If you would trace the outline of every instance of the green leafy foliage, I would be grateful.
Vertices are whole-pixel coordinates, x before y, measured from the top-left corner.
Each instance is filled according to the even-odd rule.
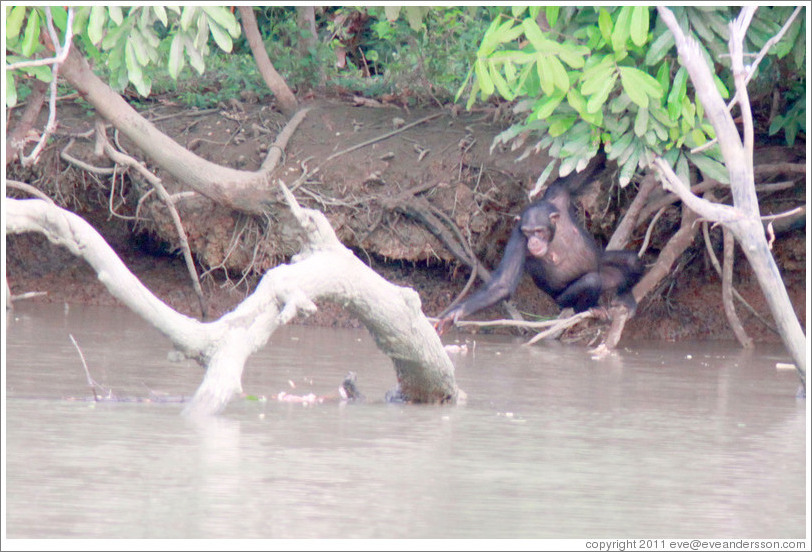
[[[620,168],[619,183],[624,186],[657,155],[663,155],[686,176],[689,161],[710,178],[727,181],[718,145],[694,154],[689,150],[705,144],[715,136],[695,95],[685,69],[678,62],[674,39],[653,8],[644,6],[602,7],[565,7],[544,11],[540,17],[523,8],[504,8],[493,20],[482,38],[473,66],[457,96],[470,84],[468,106],[494,95],[516,103],[516,112],[525,118],[495,138],[493,147],[530,133],[540,137],[520,155],[544,150],[557,160],[560,176],[584,166],[602,143],[609,159],[616,160]],[[711,67],[722,68],[715,79],[718,90],[727,99],[732,82],[727,54],[728,22],[736,16],[739,8],[698,6],[671,8],[684,30],[699,42]],[[768,60],[785,59],[775,71],[805,75],[802,16],[798,18],[761,67],[776,67]],[[748,33],[746,51],[758,51],[781,27],[793,11],[792,7],[759,8]],[[787,109],[771,122],[770,133],[784,132],[789,144],[801,130],[805,132],[805,106],[799,95],[787,103]],[[750,88],[775,87],[781,79],[763,77],[761,68]]]
[[[201,74],[205,69],[205,60],[209,53],[209,37],[223,51],[231,51],[234,39],[240,37],[240,26],[233,14],[225,7],[177,7],[145,6],[127,8],[95,5],[76,8],[73,26],[74,40],[79,42],[90,57],[104,64],[111,86],[119,91],[132,84],[141,96],[148,96],[151,90],[154,67],[160,67],[165,62],[170,75],[176,79],[187,61]],[[46,8],[50,10],[55,26],[64,34],[67,18],[67,10],[58,7],[48,8],[15,6],[8,8],[6,47],[11,58],[21,61],[35,57],[44,49],[41,40]],[[22,72],[48,82],[51,77],[51,67],[23,67]],[[15,78],[9,78],[7,88],[7,105],[13,105],[17,98]]]

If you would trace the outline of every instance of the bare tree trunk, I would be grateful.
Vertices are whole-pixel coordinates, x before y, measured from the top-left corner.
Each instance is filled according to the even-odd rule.
[[[322,299],[342,304],[359,317],[373,335],[377,344],[393,361],[400,390],[406,401],[435,403],[453,402],[465,396],[455,384],[454,368],[430,322],[422,315],[419,297],[414,290],[390,284],[370,269],[339,242],[323,213],[299,207],[285,187],[287,199],[309,242],[293,264],[281,265],[267,272],[253,293],[232,311],[215,321],[204,323],[178,313],[154,296],[126,267],[98,233],[81,218],[46,201],[6,199],[5,225],[8,233],[33,231],[43,233],[53,242],[66,247],[75,255],[84,257],[97,273],[99,279],[115,297],[167,336],[186,356],[197,360],[206,367],[205,377],[186,410],[187,414],[204,415],[220,413],[235,393],[241,392],[241,376],[247,358],[266,344],[272,333],[300,313],[309,313],[317,309],[313,302]]]
[[[76,48],[71,48],[68,56],[60,68],[60,74],[106,119],[136,144],[142,151],[176,179],[216,202],[235,210],[251,214],[263,214],[276,191],[271,185],[271,172],[280,154],[279,148],[269,148],[269,154],[260,171],[254,172],[236,170],[213,163],[194,154],[158,130],[155,126],[140,115],[119,95],[93,73],[86,60]],[[307,112],[301,109],[287,125],[294,129]]]
[[[297,20],[300,30],[307,31],[308,36],[302,36],[299,46],[299,55],[304,58],[311,56],[316,50],[318,46],[318,35],[316,27],[315,10],[315,6],[297,6]],[[323,66],[316,60],[316,65],[318,69],[317,87],[323,86],[326,80],[326,75]]]
[[[298,103],[293,93],[285,81],[275,69],[269,58],[260,34],[252,6],[238,6],[245,35],[251,49],[258,68],[266,84],[278,99],[282,112],[289,117],[295,113],[298,107]]]
[[[678,194],[683,203],[706,219],[719,222],[729,229],[739,242],[755,273],[788,351],[795,363],[802,384],[805,388],[807,342],[768,245],[760,217],[754,182],[753,155],[753,121],[746,84],[749,76],[744,64],[743,42],[745,34],[756,8],[752,6],[744,6],[739,17],[730,23],[730,36],[729,45],[731,66],[736,86],[736,98],[741,109],[743,132],[741,137],[731,114],[717,90],[710,70],[696,41],[685,36],[672,12],[667,8],[660,6],[657,11],[674,36],[682,64],[686,67],[707,115],[714,128],[729,173],[734,206],[714,204],[693,195],[685,182],[681,182],[668,164],[661,157],[654,161],[666,188]]]

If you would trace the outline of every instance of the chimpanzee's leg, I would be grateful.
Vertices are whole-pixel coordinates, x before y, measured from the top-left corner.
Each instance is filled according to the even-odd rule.
[[[559,307],[563,308],[572,307],[577,313],[585,311],[593,307],[598,305],[602,289],[601,275],[596,272],[590,272],[574,281],[559,294],[554,298]]]

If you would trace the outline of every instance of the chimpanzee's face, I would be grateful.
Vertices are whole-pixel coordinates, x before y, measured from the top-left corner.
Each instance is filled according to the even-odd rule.
[[[549,245],[553,238],[555,233],[555,225],[560,215],[556,210],[549,205],[540,205],[531,207],[522,215],[521,224],[521,230],[527,240],[527,252],[531,255],[537,258],[541,258],[546,255]]]

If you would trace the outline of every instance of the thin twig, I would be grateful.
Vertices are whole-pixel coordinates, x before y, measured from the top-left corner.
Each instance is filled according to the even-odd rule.
[[[175,226],[187,269],[190,275],[194,289],[199,301],[201,312],[203,319],[208,315],[204,296],[185,231],[179,214],[161,180],[135,159],[115,149],[107,138],[104,123],[97,121],[96,126],[97,136],[103,145],[104,151],[113,161],[135,169],[152,185],[167,208]]]
[[[33,186],[29,184],[13,180],[6,180],[6,186],[8,187],[15,188],[28,193],[53,205],[54,205],[53,200],[41,191]]]
[[[644,241],[639,250],[638,257],[642,258],[649,244],[652,232],[656,223],[661,216],[665,212],[666,208],[665,206],[659,209],[653,218],[648,227],[645,236]]]
[[[389,138],[402,132],[409,129],[444,115],[444,113],[440,112],[420,119],[397,129],[386,133],[377,137],[355,145],[335,153],[334,153],[326,158],[323,163],[325,163],[340,156],[370,145]]]
[[[49,115],[45,128],[37,144],[29,155],[23,155],[20,159],[22,165],[26,167],[34,164],[38,159],[49,138],[56,129],[56,107],[58,72],[59,66],[67,57],[71,45],[72,33],[73,8],[69,8],[66,27],[64,47],[60,47],[59,40],[53,25],[50,7],[45,8],[48,31],[57,56],[45,63],[35,63],[39,65],[52,64],[52,79],[50,84]],[[5,68],[8,70],[10,66]]]
[[[98,394],[96,388],[98,384],[94,381],[90,374],[85,358],[81,349],[72,334],[68,334],[70,339],[77,351],[79,355],[84,369],[86,374],[87,382],[92,391],[94,396],[94,400],[98,402],[100,399]]]
[[[777,329],[757,311],[749,303],[734,287],[731,287],[733,296],[740,302],[745,309],[749,312],[766,328],[776,334],[779,333]],[[709,233],[707,222],[703,222],[702,225],[703,236],[707,252],[712,265],[721,279],[723,275],[722,268],[716,255],[713,249]]]

